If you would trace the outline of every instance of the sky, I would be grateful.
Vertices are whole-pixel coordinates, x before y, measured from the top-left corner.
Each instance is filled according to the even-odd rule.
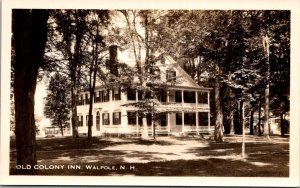
[[[35,115],[36,115],[41,118],[40,126],[50,126],[51,124],[51,123],[50,119],[44,117],[44,112],[43,114],[44,108],[44,97],[46,97],[46,87],[44,83],[43,82],[39,82],[36,88],[35,99]]]

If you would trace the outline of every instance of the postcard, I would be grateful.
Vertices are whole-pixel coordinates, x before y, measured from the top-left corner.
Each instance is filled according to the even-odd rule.
[[[209,1],[142,1],[130,0],[115,2],[105,0],[97,1],[31,1],[5,0],[2,4],[1,37],[1,154],[0,183],[4,185],[50,185],[197,186],[299,186],[299,86],[299,32],[299,2],[295,0],[281,1]]]

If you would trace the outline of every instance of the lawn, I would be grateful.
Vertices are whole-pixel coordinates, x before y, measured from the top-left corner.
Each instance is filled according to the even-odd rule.
[[[247,158],[241,159],[241,136],[225,136],[225,143],[216,143],[208,138],[186,137],[158,137],[156,141],[150,140],[142,140],[138,138],[118,137],[95,137],[89,142],[85,136],[74,140],[70,137],[38,138],[37,141],[38,147],[37,149],[38,169],[35,174],[42,175],[83,175],[87,176],[108,175],[126,175],[149,176],[198,176],[213,177],[217,176],[224,177],[289,177],[289,138],[285,137],[273,136],[271,141],[265,141],[262,137],[246,135],[246,150]],[[15,161],[16,155],[14,141],[12,138],[11,147],[11,164],[10,173],[15,175]]]

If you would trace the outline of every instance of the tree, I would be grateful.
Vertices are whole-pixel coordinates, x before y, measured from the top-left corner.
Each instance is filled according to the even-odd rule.
[[[128,40],[131,45],[131,47],[133,51],[135,59],[135,65],[138,72],[140,84],[141,86],[145,86],[142,76],[144,72],[142,62],[141,52],[142,50],[142,40],[137,28],[138,10],[121,10],[120,12],[122,13],[126,21],[128,33],[129,35]],[[148,137],[147,121],[145,113],[142,113],[143,131],[142,135],[144,138]],[[142,95],[142,99],[145,99],[145,92],[143,92]]]
[[[257,53],[255,59],[261,62],[260,67],[264,73],[264,80],[262,87],[264,90],[264,135],[266,139],[270,139],[269,134],[270,129],[269,126],[269,115],[271,111],[275,115],[279,115],[278,111],[282,111],[284,115],[289,109],[289,85],[290,59],[289,55],[290,49],[290,11],[271,11],[251,11],[250,18],[252,23],[251,30],[251,34],[256,44],[254,46]]]
[[[56,49],[60,51],[66,63],[62,69],[65,69],[67,66],[67,74],[70,80],[71,100],[71,106],[72,118],[71,116],[72,132],[73,138],[79,137],[77,127],[78,127],[77,112],[77,105],[78,91],[80,87],[82,71],[81,70],[84,56],[83,52],[87,48],[88,44],[85,40],[85,35],[88,28],[86,19],[88,14],[88,10],[57,10],[52,15],[55,22],[56,30],[59,34],[58,40],[60,38],[62,39],[60,40],[53,41]],[[60,61],[63,62],[63,60]]]
[[[167,23],[166,32],[161,39],[165,45],[169,53],[174,54],[175,58],[183,57],[188,58],[191,64],[189,69],[197,69],[196,73],[192,71],[190,71],[191,76],[201,85],[214,87],[213,95],[216,97],[212,98],[211,104],[215,104],[213,109],[215,122],[215,139],[218,143],[223,141],[223,133],[224,129],[223,120],[223,106],[222,108],[223,96],[219,94],[224,91],[224,75],[228,75],[224,72],[227,54],[228,34],[229,17],[228,19],[229,11],[170,11],[165,17]],[[195,59],[199,59],[196,62]]]
[[[45,47],[47,40],[47,22],[49,14],[49,10],[42,10],[14,9],[12,12],[12,17],[13,47],[15,51],[15,60],[12,65],[14,70],[14,83],[15,115],[16,141],[17,161],[17,165],[29,165],[33,166],[37,163],[36,154],[36,144],[34,112],[34,98],[39,68],[43,66],[44,61],[43,60]],[[25,170],[16,173],[33,173],[34,171],[32,167],[31,170]]]
[[[159,69],[155,64],[159,61],[163,61],[164,59],[163,55],[159,56],[155,56],[155,53],[159,52],[161,53],[160,49],[162,45],[160,38],[162,24],[161,23],[166,11],[150,10],[122,10],[121,12],[125,19],[127,25],[126,29],[128,34],[126,37],[135,57],[135,68],[133,71],[138,78],[138,81],[132,83],[131,89],[139,91],[141,94],[138,102],[128,104],[137,107],[139,113],[142,117],[143,127],[142,137],[148,137],[147,114],[151,114],[151,122],[153,129],[153,136],[155,140],[155,122],[161,113],[167,113],[167,111],[163,112],[158,112],[157,107],[161,104],[157,99],[160,92],[165,92],[170,85],[166,82],[161,80],[157,74],[160,74]]]
[[[104,57],[103,53],[106,49],[106,45],[104,41],[104,37],[102,31],[104,28],[102,27],[107,27],[108,22],[109,18],[109,12],[106,10],[101,10],[97,11],[93,11],[91,12],[92,18],[89,22],[88,24],[89,30],[89,34],[91,42],[92,50],[90,56],[91,58],[88,59],[89,63],[87,63],[88,69],[88,88],[90,96],[89,102],[88,123],[88,139],[91,139],[92,135],[92,125],[93,123],[92,118],[93,120],[92,112],[94,99],[94,95],[97,77],[99,66],[101,62],[104,62]]]
[[[49,83],[47,96],[45,98],[45,104],[44,113],[47,118],[51,119],[53,125],[60,128],[61,133],[62,137],[64,135],[63,131],[66,126],[67,128],[69,124],[68,121],[69,121],[70,105],[69,86],[67,77],[64,76],[59,74],[60,73],[55,73],[51,78]]]

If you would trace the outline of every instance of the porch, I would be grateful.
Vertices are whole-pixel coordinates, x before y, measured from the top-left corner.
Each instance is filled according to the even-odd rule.
[[[182,131],[178,132],[173,132],[166,126],[155,125],[155,135],[172,135],[178,133],[182,134],[186,133],[191,134],[210,134],[214,131],[214,127],[204,126],[198,126],[200,127],[192,126],[187,126],[189,125],[184,126]],[[102,135],[119,135],[117,136],[124,135],[134,135],[138,136],[142,134],[144,130],[143,126],[137,125],[139,126],[133,125],[129,125],[124,127],[120,126],[103,126],[101,131],[100,131]],[[151,126],[147,126],[147,131],[149,136],[153,136],[153,127]]]

